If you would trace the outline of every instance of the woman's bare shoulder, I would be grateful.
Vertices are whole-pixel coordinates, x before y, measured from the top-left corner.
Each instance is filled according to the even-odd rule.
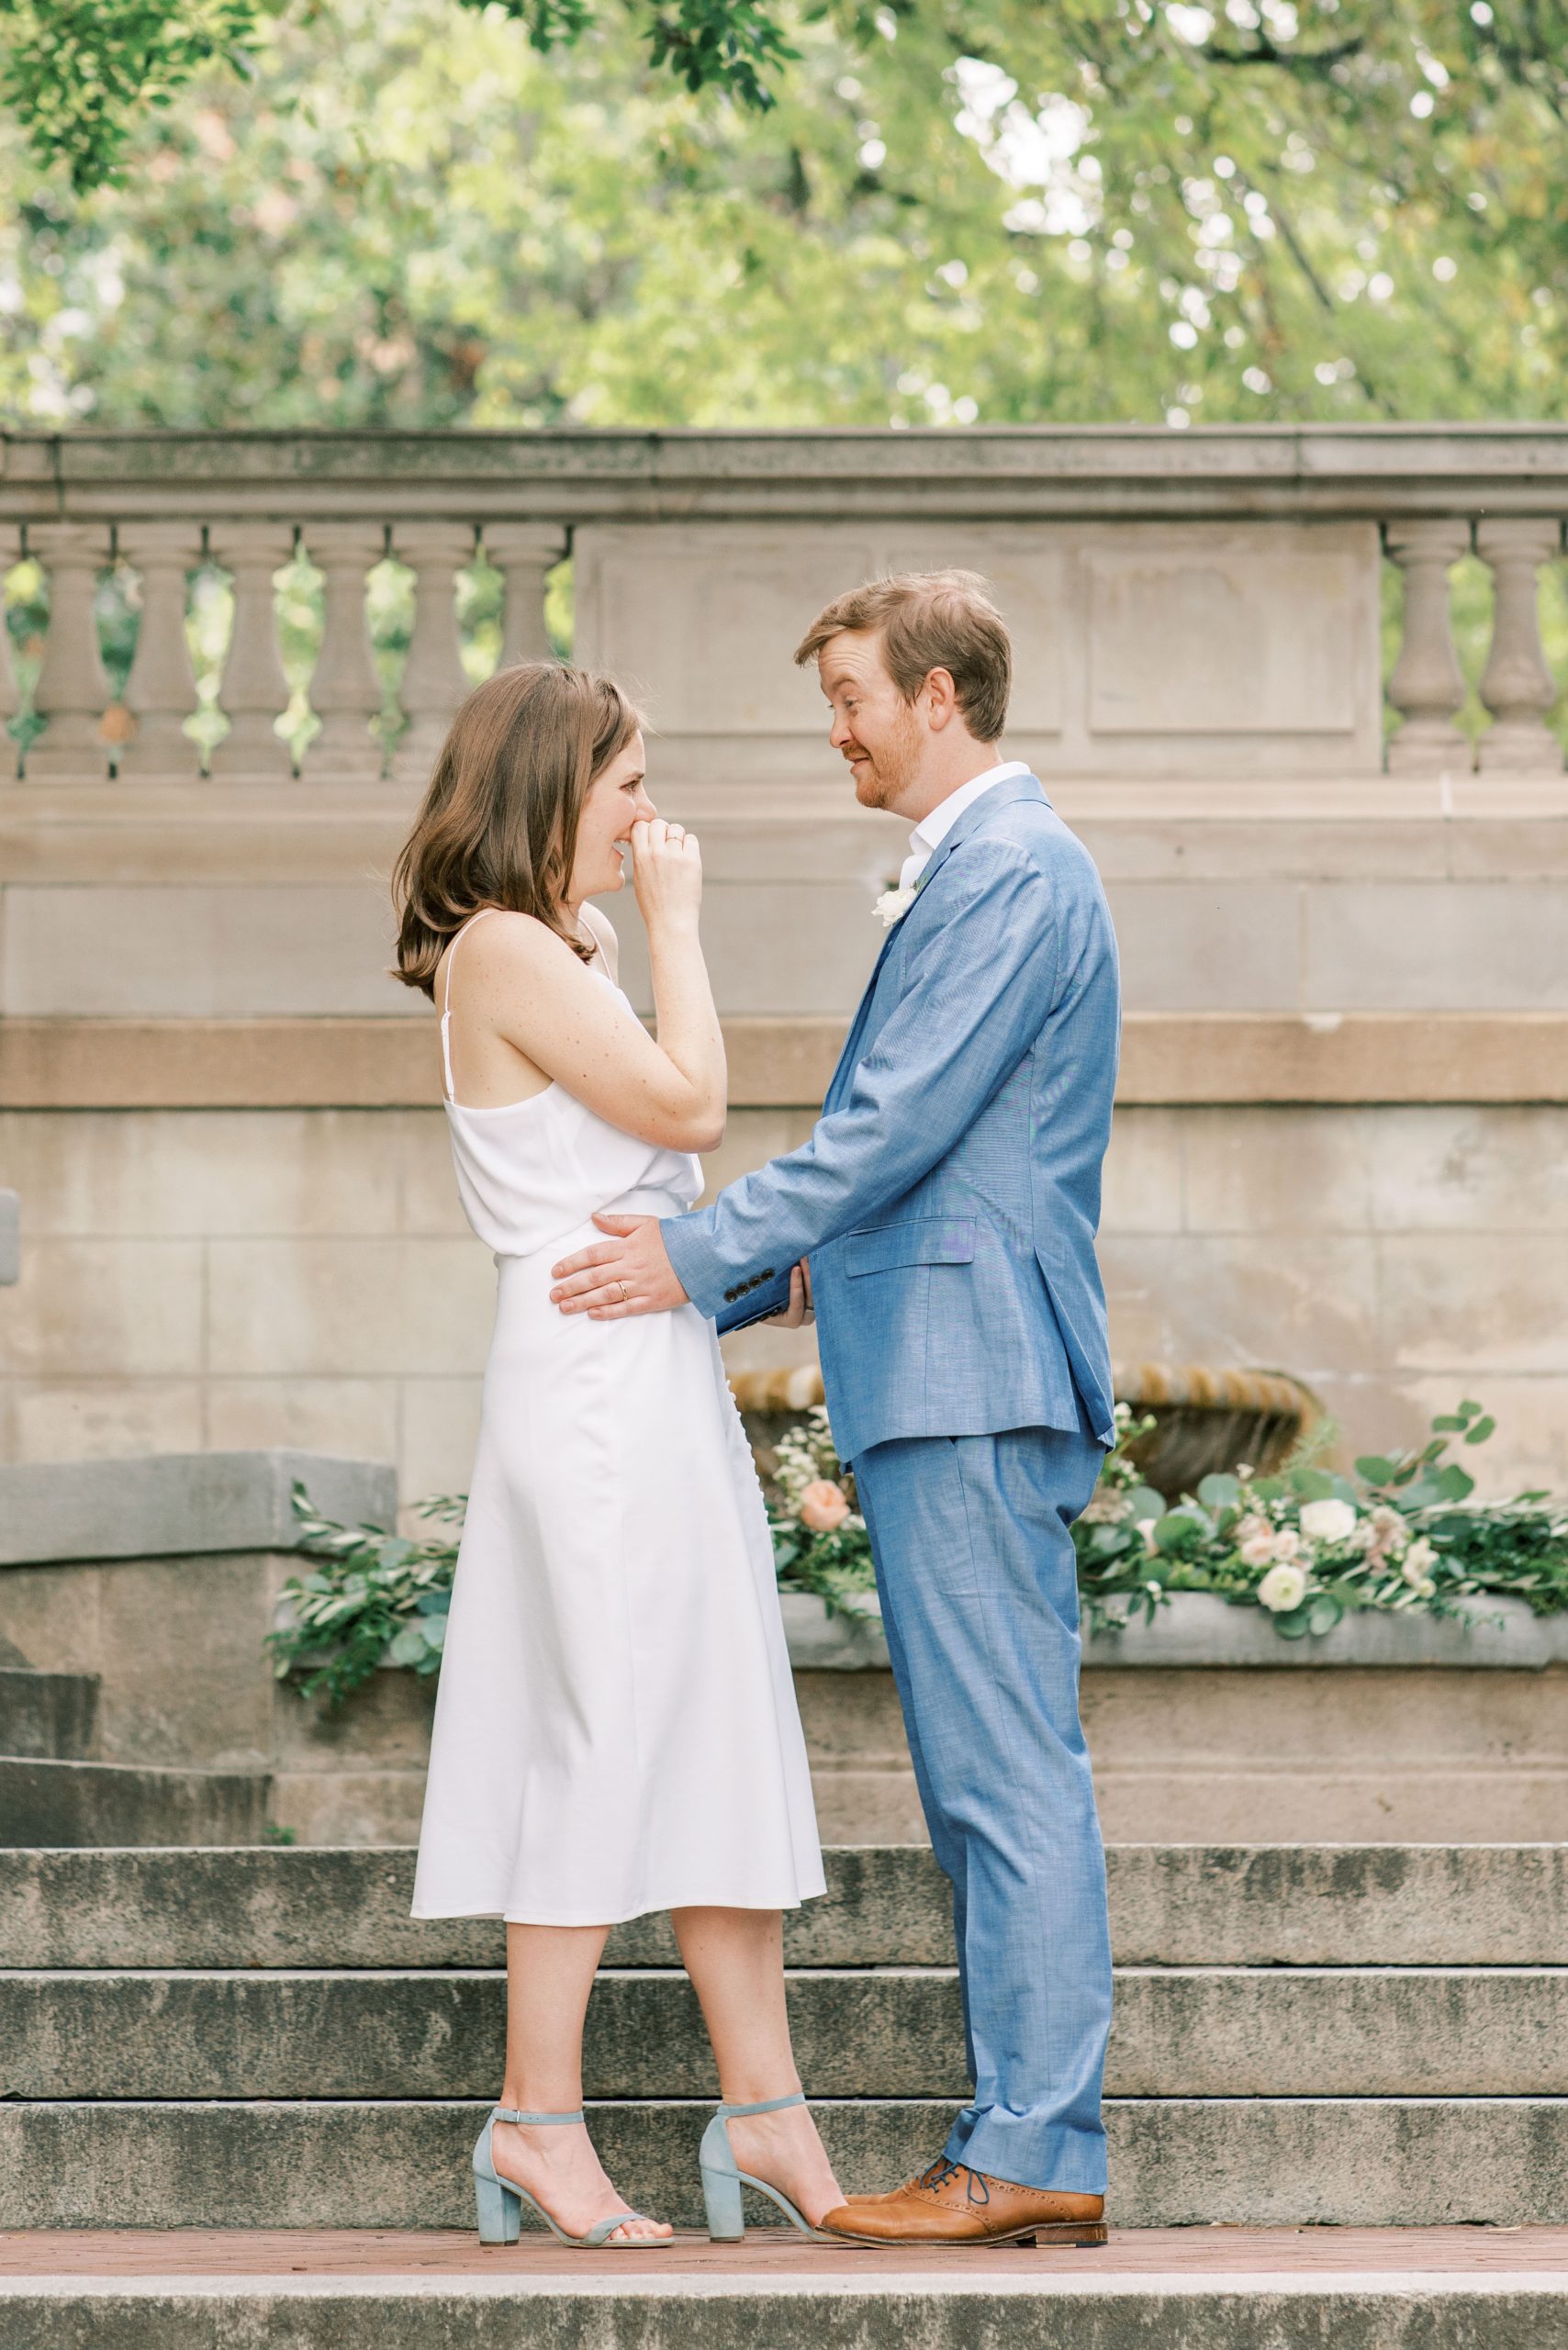
[[[584,901],[578,911],[584,926],[595,940],[612,977],[617,976],[619,942],[616,931],[607,916],[588,901]]]
[[[471,929],[465,942],[465,948],[471,946],[477,959],[498,968],[523,967],[535,969],[573,963],[577,959],[563,938],[546,923],[532,914],[506,909],[495,909]]]

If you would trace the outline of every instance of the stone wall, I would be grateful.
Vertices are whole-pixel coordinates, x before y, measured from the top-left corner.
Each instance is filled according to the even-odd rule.
[[[462,1224],[439,1110],[260,1110],[0,1113],[0,1159],[25,1203],[21,1284],[1,1297],[0,1459],[43,1460],[82,1454],[284,1446],[396,1462],[404,1499],[465,1484],[494,1289],[492,1261]],[[1504,1104],[1131,1105],[1119,1109],[1108,1172],[1103,1253],[1117,1360],[1281,1365],[1309,1380],[1357,1448],[1414,1438],[1433,1412],[1473,1392],[1499,1416],[1501,1434],[1477,1460],[1493,1488],[1568,1478],[1568,1106]],[[719,1181],[804,1138],[809,1111],[737,1110],[711,1176]],[[804,1336],[755,1331],[730,1342],[735,1364],[801,1360]]]
[[[706,938],[731,1049],[732,1129],[714,1172],[735,1173],[805,1133],[879,939],[870,904],[904,852],[902,826],[857,810],[791,644],[823,596],[884,565],[969,562],[991,573],[1016,635],[1018,680],[1008,750],[1031,758],[1104,873],[1121,943],[1128,1011],[1103,1244],[1118,1357],[1285,1368],[1311,1381],[1357,1446],[1417,1437],[1431,1410],[1474,1391],[1503,1423],[1484,1467],[1495,1486],[1568,1472],[1568,1261],[1559,1175],[1568,1109],[1568,791],[1529,588],[1561,553],[1568,431],[1558,427],[714,435],[13,436],[0,484],[0,566],[24,545],[51,583],[47,652],[22,732],[41,721],[18,779],[0,778],[0,1182],[20,1194],[20,1283],[0,1293],[0,1458],[283,1443],[396,1460],[405,1500],[465,1477],[493,1273],[459,1224],[441,1122],[429,1008],[389,979],[386,876],[464,676],[450,587],[476,547],[507,573],[505,657],[544,651],[543,582],[570,546],[579,656],[613,666],[649,697],[655,796],[703,837]],[[310,695],[324,723],[298,768],[274,729],[273,571],[298,543],[324,570],[327,627]],[[236,579],[235,639],[218,697],[234,730],[199,773],[182,632],[185,570],[216,563]],[[364,624],[364,575],[388,545],[418,574],[420,620],[398,693],[408,730],[387,757]],[[140,574],[144,615],[111,778],[92,611],[94,576],[110,560]],[[1462,732],[1448,569],[1473,551],[1496,585],[1479,744]],[[646,1009],[646,966],[633,904],[617,905],[629,991]],[[1397,571],[1404,633],[1383,690],[1379,603]],[[736,1361],[801,1355],[802,1339],[749,1334]]]

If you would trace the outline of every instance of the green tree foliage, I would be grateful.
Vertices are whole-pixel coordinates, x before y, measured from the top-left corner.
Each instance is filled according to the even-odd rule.
[[[0,99],[26,126],[34,155],[46,165],[62,162],[79,194],[122,178],[126,141],[142,110],[169,106],[178,91],[214,61],[243,72],[257,46],[264,22],[289,0],[0,0],[6,44],[0,64]],[[759,112],[774,103],[767,76],[797,54],[759,0],[645,0],[636,19],[655,67],[668,65],[689,91],[718,88]],[[531,44],[542,54],[579,40],[595,21],[593,0],[461,0],[464,6],[497,6],[524,26]],[[320,14],[313,0],[307,17]]]
[[[650,58],[648,9],[601,0],[569,49],[540,55],[529,15],[433,0],[335,0],[265,22],[241,79],[215,68],[133,133],[123,186],[74,195],[64,168],[39,170],[18,127],[0,131],[9,225],[0,225],[0,407],[12,421],[197,425],[863,424],[1146,419],[1193,421],[1562,415],[1568,345],[1568,250],[1560,227],[1568,168],[1568,20],[1557,0],[1231,0],[1225,9],[1132,0],[850,0],[751,12],[799,56],[752,55],[778,103],[759,113],[712,89],[695,98]],[[572,30],[564,0],[538,30]]]

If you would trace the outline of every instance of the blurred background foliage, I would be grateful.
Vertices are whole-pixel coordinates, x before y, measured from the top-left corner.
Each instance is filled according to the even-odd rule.
[[[745,15],[775,27],[783,50],[758,51],[767,106],[719,85],[693,95],[649,53],[649,0],[552,6],[548,55],[530,41],[530,1],[302,0],[257,22],[243,71],[218,61],[127,122],[121,183],[76,190],[68,157],[41,166],[25,102],[0,120],[0,423],[24,427],[900,426],[985,423],[1560,418],[1568,412],[1568,0],[1224,0],[1214,7],[1137,0],[786,0]],[[295,736],[303,741],[320,605],[303,562],[281,580]],[[1490,610],[1489,577],[1473,560],[1456,572],[1456,623],[1474,731]],[[388,564],[372,578],[372,621],[390,694],[407,635],[409,576]],[[229,613],[225,583],[206,574],[192,599],[193,647],[209,701]],[[482,565],[464,587],[465,635],[476,676],[495,657],[498,583]],[[104,585],[106,653],[134,643],[136,583],[119,573]],[[9,582],[22,672],[43,618],[42,583],[23,570]],[[1568,610],[1560,576],[1542,587],[1549,657],[1568,675]],[[83,8],[102,0],[0,0],[0,25]],[[553,603],[558,642],[569,643],[569,579]],[[680,0],[710,17],[740,0]]]
[[[772,69],[772,110],[755,112],[717,90],[693,97],[651,59],[634,10],[586,11],[576,45],[541,56],[507,8],[438,0],[304,0],[260,26],[247,73],[212,66],[131,129],[123,185],[74,194],[65,163],[41,170],[15,110],[0,129],[0,413],[16,424],[353,426],[888,423],[1561,416],[1568,347],[1568,0],[1230,0],[1226,8],[1107,0],[904,0],[775,10],[797,59]]]

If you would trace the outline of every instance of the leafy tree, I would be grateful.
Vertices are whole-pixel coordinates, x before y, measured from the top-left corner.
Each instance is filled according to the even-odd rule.
[[[138,116],[149,107],[164,107],[204,67],[216,62],[244,72],[255,55],[265,19],[288,5],[288,0],[0,0],[6,33],[0,96],[28,129],[34,153],[45,164],[63,161],[78,194],[122,178],[125,144]],[[654,67],[668,65],[691,92],[717,87],[760,112],[773,104],[767,75],[796,54],[760,0],[632,0]],[[462,0],[462,6],[497,6],[521,23],[540,53],[578,41],[595,20],[594,0]]]
[[[528,31],[576,41],[546,60],[500,6],[466,10],[447,0],[332,0],[331,7],[259,20],[242,79],[212,68],[130,136],[123,186],[82,195],[36,164],[18,128],[0,136],[11,223],[0,222],[0,408],[13,421],[267,425],[962,423],[1166,417],[1170,421],[1562,415],[1568,345],[1568,261],[1558,192],[1568,180],[1568,21],[1558,0],[1229,0],[1224,11],[1138,0],[826,0],[754,10],[779,43],[752,62],[778,102],[767,112],[651,70],[652,0],[519,11]]]

